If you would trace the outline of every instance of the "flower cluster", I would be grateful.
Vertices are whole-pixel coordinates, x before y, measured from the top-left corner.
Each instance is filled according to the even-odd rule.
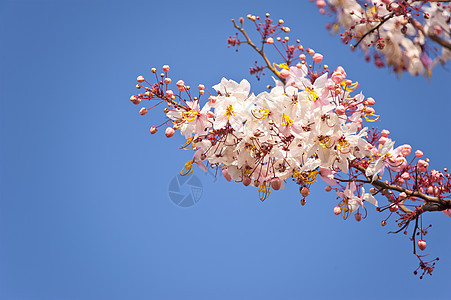
[[[365,52],[367,61],[373,59],[376,66],[381,67],[388,66],[398,73],[406,71],[413,75],[423,74],[430,77],[433,67],[438,63],[444,63],[451,58],[451,5],[445,1],[370,0],[361,1],[351,0],[316,0],[316,4],[319,8],[321,13],[336,16],[334,24],[328,24],[328,28],[337,33],[341,27],[344,31],[341,34],[342,41],[347,44],[351,42],[353,47],[359,46]],[[429,45],[432,41],[435,45]]]
[[[182,80],[176,82],[175,87],[171,89],[172,80],[169,76],[169,66],[163,66],[163,71],[158,77],[156,68],[151,69],[155,76],[155,83],[151,83],[142,76],[138,77],[136,87],[144,92],[131,96],[130,100],[137,105],[144,100],[155,101],[154,106],[140,108],[141,116],[162,104],[166,104],[164,111],[167,118],[163,124],[150,127],[150,133],[155,134],[161,126],[166,125],[165,134],[170,139],[178,129],[187,141],[180,148],[194,151],[192,159],[187,162],[181,172],[182,176],[190,174],[196,165],[206,172],[211,167],[220,170],[225,179],[258,189],[260,200],[265,201],[273,190],[283,189],[286,182],[291,180],[298,185],[302,197],[301,204],[305,204],[312,184],[320,178],[328,184],[326,191],[335,190],[339,204],[332,211],[346,219],[353,214],[357,222],[366,217],[366,202],[372,203],[378,211],[389,210],[389,215],[381,223],[383,227],[392,216],[405,235],[411,224],[414,253],[419,259],[423,274],[432,272],[436,259],[426,262],[421,259],[425,256],[417,254],[416,249],[425,250],[427,244],[423,238],[429,228],[422,225],[423,212],[442,211],[451,217],[451,179],[447,169],[441,171],[429,170],[429,161],[419,149],[410,160],[412,149],[408,144],[395,147],[388,130],[379,131],[362,125],[365,121],[374,122],[379,118],[373,107],[375,100],[356,91],[359,86],[357,82],[349,79],[345,69],[340,66],[331,71],[328,66],[323,64],[323,56],[310,48],[304,49],[298,40],[291,46],[287,37],[282,39],[278,35],[289,31],[281,19],[274,25],[268,14],[262,23],[258,16],[248,15],[248,19],[254,22],[260,35],[260,47],[256,46],[245,32],[241,18],[239,27],[233,20],[234,26],[246,37],[246,43],[255,49],[267,63],[259,69],[268,69],[274,73],[274,86],[267,91],[257,94],[252,93],[250,83],[244,79],[240,83],[223,78],[220,83],[213,87],[213,95],[201,83],[196,92]],[[285,52],[282,64],[271,64],[262,49],[264,45],[280,46]],[[236,37],[229,37],[229,44],[238,47],[242,42]],[[374,196],[383,196],[389,204],[379,204]],[[207,93],[209,98],[201,103],[202,96]]]

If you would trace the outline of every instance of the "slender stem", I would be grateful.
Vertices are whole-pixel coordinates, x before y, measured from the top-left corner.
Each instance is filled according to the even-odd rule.
[[[257,47],[251,40],[244,29],[244,28],[241,27],[237,25],[234,19],[232,19],[232,22],[235,28],[241,32],[246,39],[247,43],[248,44],[263,58],[266,64],[268,69],[269,69],[284,83],[285,83],[285,79],[278,74],[275,68],[271,64],[263,50],[263,46],[262,49],[258,49]]]

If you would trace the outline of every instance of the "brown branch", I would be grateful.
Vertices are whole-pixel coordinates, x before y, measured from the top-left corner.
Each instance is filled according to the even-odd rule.
[[[235,28],[241,32],[246,39],[248,45],[249,44],[257,53],[261,54],[260,55],[264,60],[268,69],[269,69],[284,83],[285,83],[285,79],[278,74],[276,69],[271,64],[263,50],[263,46],[262,49],[258,49],[257,47],[251,40],[243,28],[237,25],[234,19],[232,19],[232,22]]]
[[[444,40],[437,35],[433,33],[426,33],[424,30],[423,26],[417,21],[413,19],[412,18],[412,23],[417,29],[423,33],[423,35],[427,36],[432,40],[443,47],[444,47],[451,51],[451,43],[445,40]],[[441,1],[434,1],[437,2],[443,2]],[[445,2],[450,2],[448,1],[447,1]]]
[[[422,207],[422,211],[442,211],[446,209],[451,209],[451,200],[447,200],[437,197],[430,196],[418,191],[413,191],[396,185],[388,184],[379,180],[371,181],[370,177],[366,176],[366,170],[364,167],[357,165],[352,166],[361,172],[362,172],[365,177],[370,181],[373,186],[380,190],[391,190],[400,192],[404,192],[409,197],[415,197],[423,199],[426,203]]]
[[[383,24],[394,16],[394,13],[392,13],[387,16],[376,26],[370,30],[365,33],[358,41],[355,45],[351,45],[352,48],[354,48],[358,46],[363,40],[366,36],[379,29]]]

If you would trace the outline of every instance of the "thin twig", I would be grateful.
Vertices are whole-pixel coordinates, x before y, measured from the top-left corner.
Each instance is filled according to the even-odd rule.
[[[257,47],[251,40],[243,28],[237,25],[234,19],[232,19],[232,22],[235,28],[241,32],[246,39],[247,43],[263,58],[266,64],[268,69],[269,69],[284,83],[285,83],[285,79],[278,74],[276,69],[271,64],[263,50],[263,46],[261,50],[257,48]]]

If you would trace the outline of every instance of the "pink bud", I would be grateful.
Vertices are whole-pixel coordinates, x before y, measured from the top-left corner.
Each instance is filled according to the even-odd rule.
[[[323,0],[317,0],[316,2],[316,6],[320,8],[324,7],[325,5],[326,7],[326,2]]]
[[[397,204],[392,204],[389,208],[390,212],[396,212],[398,209],[399,208]]]
[[[401,151],[401,155],[403,155],[405,157],[409,155],[410,155],[411,151],[411,149],[412,149],[410,145],[403,145]]]
[[[270,39],[269,37],[266,41],[267,44],[273,44],[274,43],[274,39],[270,37]]]
[[[141,116],[142,115],[145,115],[148,111],[145,107],[142,107],[139,112]]]
[[[427,190],[428,194],[432,194],[433,196],[434,192],[434,187],[433,186],[429,186]]]
[[[300,54],[302,55],[299,55],[300,60],[305,60],[306,59],[306,55],[304,54]]]
[[[175,132],[175,130],[171,127],[167,127],[165,131],[165,134],[167,138],[169,138],[173,136]]]
[[[341,214],[341,208],[339,206],[335,206],[337,207],[334,207],[334,214],[337,215]]]
[[[222,169],[222,173],[225,179],[229,182],[231,181],[231,177],[229,173],[227,168],[223,168],[225,169]]]
[[[362,218],[362,214],[360,213],[356,213],[355,216],[355,220],[358,222],[360,222]]]
[[[248,176],[244,177],[242,183],[244,184],[242,185],[248,186],[250,186],[248,185],[252,182],[251,181],[250,177],[246,177]]]
[[[281,77],[285,78],[289,77],[290,74],[288,70],[284,69],[280,71],[280,73]]]
[[[389,140],[385,137],[383,136],[379,139],[379,143],[383,145]]]
[[[134,104],[136,105],[140,104],[141,100],[141,99],[133,95],[133,96],[130,97],[130,101]]]
[[[407,198],[407,194],[405,192],[401,192],[399,195],[399,198],[402,199],[406,199]]]
[[[418,240],[417,244],[420,250],[423,250],[421,251],[425,250],[426,246],[426,241],[425,241],[421,239],[422,240]]]
[[[423,152],[421,150],[417,150],[416,152],[415,150],[415,155],[417,158],[421,158],[423,156]]]
[[[153,134],[154,134],[159,130],[154,126],[153,125],[150,129],[150,133]]]
[[[410,178],[410,177],[409,173],[405,172],[400,176],[405,180],[409,180]]]
[[[302,188],[300,192],[303,197],[307,197],[309,194],[309,189],[305,187],[303,188]]]
[[[204,90],[205,88],[205,86],[201,84],[199,84],[198,87],[199,90]]]
[[[165,78],[164,81],[165,84],[168,85],[170,84],[172,80],[169,78]]]
[[[168,65],[164,65],[162,69],[163,69],[164,72],[168,72],[170,68]]]
[[[140,75],[140,76],[137,77],[137,82],[142,83],[144,81],[144,77]]]
[[[281,186],[281,180],[277,177],[273,177],[275,178],[272,178],[270,183],[273,190],[279,190]]]
[[[381,131],[381,136],[384,137],[388,137],[388,136],[390,133],[390,131],[389,131],[385,129]]]
[[[320,63],[323,59],[323,55],[319,54],[320,53],[315,53],[312,58],[315,63]]]
[[[167,90],[166,92],[166,96],[171,97],[174,95],[172,90]]]
[[[375,111],[372,107],[368,107],[368,106],[364,108],[364,112],[367,114],[371,114],[375,112]]]
[[[420,172],[426,172],[429,165],[428,162],[425,161],[420,159],[417,163],[418,168]]]
[[[332,188],[330,186],[326,186],[325,189],[326,192],[330,192]]]
[[[375,100],[371,97],[370,97],[366,99],[365,102],[368,106],[373,106],[375,104]]]

